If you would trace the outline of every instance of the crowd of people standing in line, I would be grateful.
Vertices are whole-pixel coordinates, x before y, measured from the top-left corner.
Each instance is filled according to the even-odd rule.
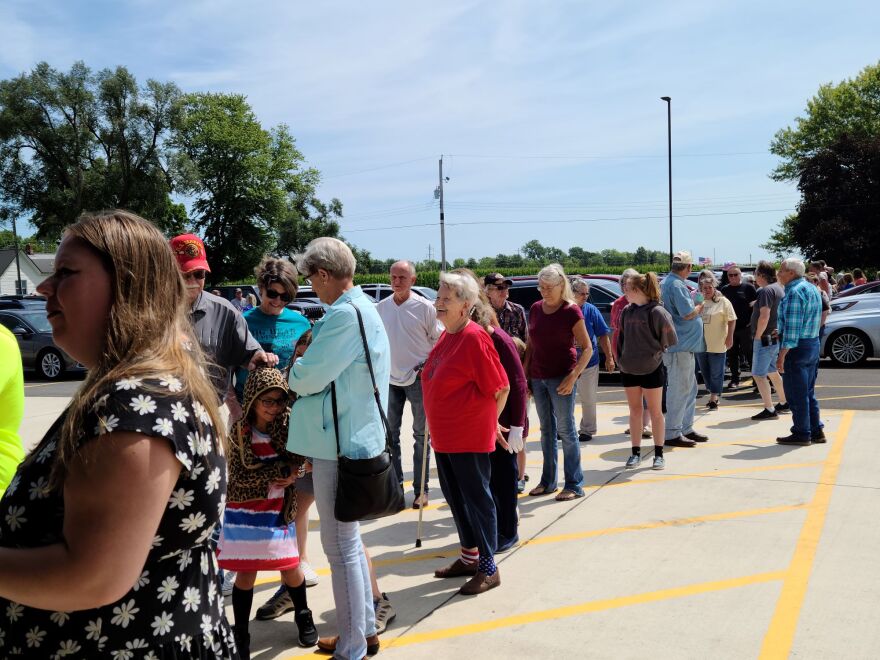
[[[0,500],[0,618],[5,656],[249,658],[249,626],[257,571],[279,571],[282,585],[256,616],[271,619],[293,610],[298,642],[349,660],[374,655],[393,610],[377,582],[358,523],[337,519],[338,460],[376,457],[385,448],[387,411],[394,470],[403,484],[400,434],[405,404],[413,409],[413,508],[429,504],[428,467],[432,450],[440,488],[452,514],[461,545],[458,559],[434,572],[439,579],[466,577],[459,592],[476,596],[502,584],[495,556],[519,542],[517,498],[524,490],[529,398],[536,402],[543,459],[540,481],[527,494],[568,502],[585,495],[580,445],[595,436],[600,346],[609,371],[619,366],[630,412],[631,470],[641,462],[641,439],[654,438],[653,470],[665,468],[664,446],[689,447],[709,439],[694,429],[698,362],[716,407],[725,353],[750,354],[765,408],[755,419],[767,419],[790,409],[794,425],[780,443],[803,445],[826,441],[814,392],[823,309],[822,280],[807,281],[803,262],[787,258],[778,271],[762,261],[755,296],[728,272],[734,290],[717,292],[714,273],[704,270],[696,297],[683,282],[693,268],[689,253],[679,252],[661,285],[654,273],[625,272],[610,328],[589,300],[589,282],[569,278],[557,263],[541,269],[538,279],[539,300],[527,311],[507,299],[510,280],[497,273],[480,279],[465,268],[443,274],[433,306],[411,292],[417,276],[411,261],[391,266],[392,296],[376,306],[353,281],[356,262],[348,246],[335,238],[317,238],[292,262],[266,257],[255,271],[262,301],[247,308],[238,294],[232,303],[203,289],[210,267],[202,241],[192,234],[166,240],[150,222],[124,211],[86,215],[64,233],[53,273],[40,287],[56,342],[89,370],[71,404],[19,466]],[[321,520],[320,539],[330,565],[337,634],[320,638],[308,605],[307,588],[319,579],[307,561],[308,510],[314,502]],[[295,298],[300,277],[308,279],[327,312],[313,325],[285,305]],[[0,418],[0,479],[19,457],[9,448],[22,410],[13,404]],[[225,615],[221,570],[228,570],[233,614],[231,627]],[[0,391],[22,389],[21,375],[0,373]],[[558,443],[562,443],[562,489],[558,473]],[[0,348],[8,352],[11,338],[0,334]],[[771,384],[781,400],[772,407]]]

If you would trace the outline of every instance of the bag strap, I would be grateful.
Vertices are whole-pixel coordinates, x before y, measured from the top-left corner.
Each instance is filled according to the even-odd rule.
[[[390,451],[391,447],[390,439],[389,424],[384,409],[382,405],[379,391],[376,382],[373,367],[361,312],[357,306],[349,299],[349,304],[351,304],[355,311],[357,316],[366,360],[370,375],[373,388],[374,398],[379,411],[386,438],[386,449]]]
[[[331,396],[333,420],[336,440],[337,452],[337,456],[342,456],[339,438],[339,433],[337,409],[337,403],[335,385],[335,381],[331,383]]]

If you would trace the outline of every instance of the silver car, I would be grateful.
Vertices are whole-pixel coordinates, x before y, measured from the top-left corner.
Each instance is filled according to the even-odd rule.
[[[67,372],[84,372],[85,368],[54,344],[50,323],[44,307],[30,306],[22,309],[0,309],[0,323],[8,328],[17,338],[25,369],[34,369],[40,377],[51,380],[58,379]]]
[[[821,354],[844,366],[856,366],[862,364],[870,357],[880,357],[880,295],[873,293],[867,293],[832,300],[830,313],[827,320],[820,350]]]

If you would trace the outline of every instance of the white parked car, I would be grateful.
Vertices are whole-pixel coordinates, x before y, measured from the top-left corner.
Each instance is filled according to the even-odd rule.
[[[858,366],[870,357],[880,357],[880,295],[869,293],[833,299],[831,305],[831,312],[828,316],[820,349],[821,355],[831,358],[834,362],[846,366]]]

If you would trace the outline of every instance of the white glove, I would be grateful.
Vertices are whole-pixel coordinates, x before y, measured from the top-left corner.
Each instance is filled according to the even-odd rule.
[[[508,451],[513,454],[520,452],[524,449],[523,431],[524,427],[511,426],[507,440],[509,447]]]

